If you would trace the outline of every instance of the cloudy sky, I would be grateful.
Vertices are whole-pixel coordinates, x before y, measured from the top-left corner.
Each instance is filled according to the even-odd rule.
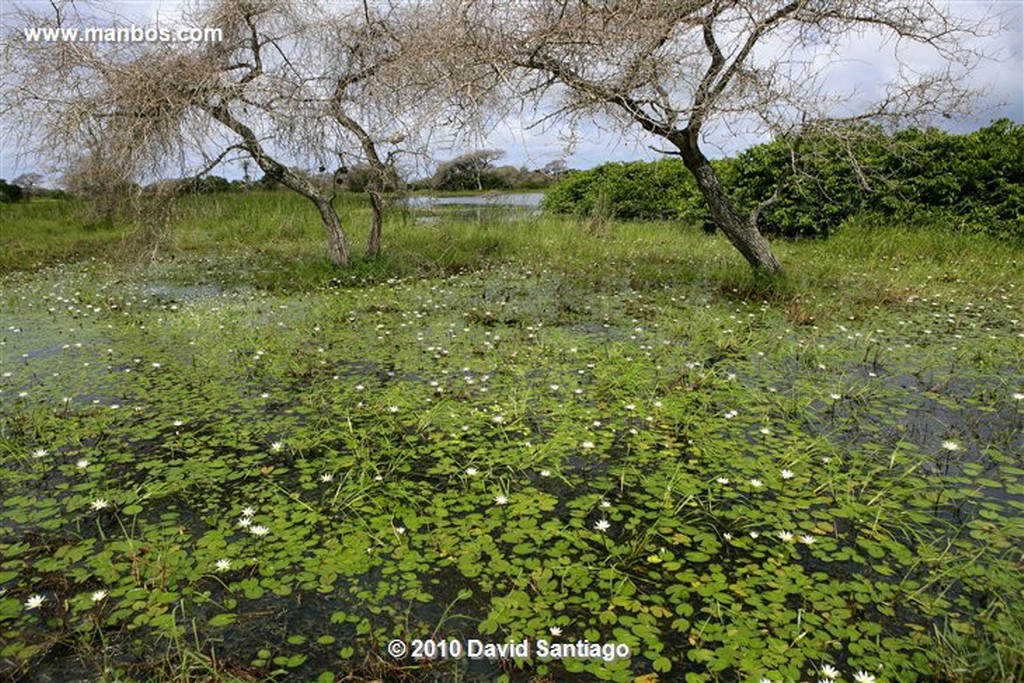
[[[658,141],[635,129],[617,127],[610,122],[586,126],[575,131],[553,128],[531,128],[528,116],[521,119],[507,119],[474,145],[478,148],[504,149],[506,156],[501,162],[536,168],[556,159],[566,159],[571,167],[587,168],[609,160],[651,159],[659,156],[651,147],[659,147]],[[1006,0],[1002,2],[950,2],[955,13],[975,16],[981,13],[996,12],[1003,17],[1006,27],[979,46],[992,58],[972,74],[975,84],[987,92],[978,103],[974,114],[963,118],[934,122],[955,132],[968,132],[1003,117],[1024,124],[1024,4],[1019,0]],[[842,60],[831,77],[846,85],[856,83],[859,92],[869,94],[879,89],[896,66],[890,52],[869,36],[858,36],[842,48]],[[123,15],[144,24],[158,19],[166,22],[177,14],[179,0],[133,0],[107,3]],[[707,131],[705,143],[710,157],[731,154],[765,139],[755,131],[713,129]],[[39,170],[44,164],[5,143],[0,149],[0,178],[12,179],[22,173]],[[0,0],[0,28],[11,31],[10,11],[15,5],[46,9],[50,3],[34,0]],[[432,151],[437,159],[449,158],[467,150],[437,148]],[[938,64],[930,53],[924,51],[917,66],[923,70]],[[215,173],[231,177],[241,176],[240,169],[221,168]]]

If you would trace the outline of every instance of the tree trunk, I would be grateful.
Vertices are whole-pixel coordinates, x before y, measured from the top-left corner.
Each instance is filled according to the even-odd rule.
[[[316,205],[327,233],[329,254],[331,261],[334,265],[343,267],[348,264],[349,253],[346,239],[340,223],[339,217],[330,200],[322,197],[307,197]]]
[[[383,195],[388,174],[388,167],[381,159],[377,151],[376,144],[370,134],[355,120],[350,117],[343,111],[341,98],[336,95],[334,116],[335,120],[352,133],[359,141],[370,168],[367,190],[370,197],[373,214],[372,223],[366,250],[366,257],[371,259],[376,257],[379,253],[381,245],[381,235],[383,219]]]
[[[383,195],[380,180],[373,177],[377,175],[377,169],[371,169],[371,178],[367,189],[370,198],[373,213],[371,229],[366,250],[366,257],[370,259],[377,257],[380,251],[381,243],[381,236],[383,217]]]
[[[782,269],[767,240],[759,231],[751,218],[738,211],[725,192],[710,162],[699,149],[695,132],[681,131],[670,137],[670,141],[679,149],[685,166],[693,174],[710,211],[713,221],[756,271],[771,275],[782,273]]]

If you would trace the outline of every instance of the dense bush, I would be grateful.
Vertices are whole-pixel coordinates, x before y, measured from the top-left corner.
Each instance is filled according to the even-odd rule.
[[[747,212],[762,204],[758,225],[768,235],[791,237],[824,237],[854,215],[869,215],[880,221],[934,225],[938,224],[1024,240],[1024,126],[1002,120],[971,134],[955,135],[935,129],[902,131],[890,136],[877,128],[863,127],[848,131],[841,137],[821,135],[806,136],[798,140],[784,138],[751,148],[736,157],[713,162],[723,184],[738,207]],[[563,213],[587,214],[599,210],[617,218],[635,219],[677,218],[692,223],[709,225],[711,218],[690,174],[677,159],[652,162],[614,163],[574,174],[551,190],[543,204],[547,210]]]
[[[547,211],[580,215],[599,214],[623,220],[647,220],[678,219],[695,212],[694,204],[700,199],[694,179],[679,159],[664,159],[653,162],[608,163],[591,170],[573,172],[551,189],[544,198],[543,207]]]
[[[22,188],[16,185],[7,183],[4,179],[0,179],[0,203],[12,203],[20,201],[23,197],[23,192]]]

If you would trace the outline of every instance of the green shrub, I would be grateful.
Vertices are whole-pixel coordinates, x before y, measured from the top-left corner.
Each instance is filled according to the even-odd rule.
[[[935,129],[902,131],[890,136],[877,127],[861,126],[845,131],[842,136],[815,134],[796,139],[783,138],[748,149],[736,157],[712,162],[723,185],[739,209],[747,213],[760,206],[759,227],[766,235],[786,237],[826,237],[850,218],[863,214],[878,222],[912,225],[938,225],[1014,239],[1024,239],[1024,126],[1002,120],[968,135],[956,135]],[[548,212],[589,215],[599,207],[617,220],[650,220],[675,219],[711,227],[710,215],[690,173],[675,158],[651,162],[611,163],[573,174],[549,191],[543,205]]]

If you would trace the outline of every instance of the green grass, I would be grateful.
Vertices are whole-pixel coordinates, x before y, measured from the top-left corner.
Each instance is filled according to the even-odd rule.
[[[1024,335],[1020,248],[977,236],[851,225],[826,242],[775,243],[787,276],[760,282],[723,238],[676,225],[599,223],[538,217],[419,223],[410,214],[390,216],[381,258],[332,269],[313,210],[283,192],[192,198],[181,205],[155,251],[126,226],[89,232],[81,205],[5,206],[0,240],[25,257],[3,261],[0,305],[0,673],[16,680],[77,677],[103,681],[556,680],[816,681],[827,664],[849,682],[861,671],[880,681],[1007,681],[1021,678],[1024,517]],[[394,659],[388,641],[430,638],[447,643],[547,641],[619,644],[629,657],[542,660]],[[337,203],[358,256],[369,209],[349,195]]]

